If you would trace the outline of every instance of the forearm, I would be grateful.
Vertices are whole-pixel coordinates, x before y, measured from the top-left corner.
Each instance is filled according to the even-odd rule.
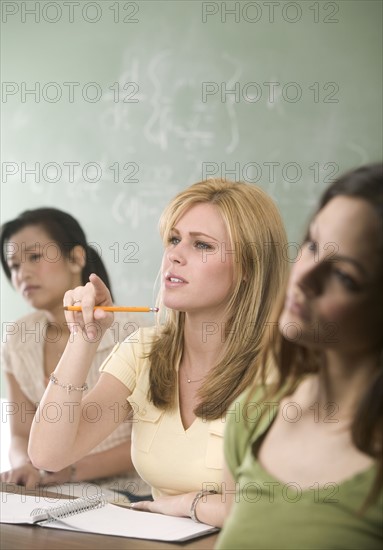
[[[28,438],[18,434],[16,435],[12,434],[11,439],[11,443],[9,453],[11,469],[1,472],[1,482],[13,483],[26,486],[28,488],[36,488],[41,480],[41,474],[39,470],[32,465],[27,452]]]
[[[12,468],[17,468],[25,464],[30,462],[28,451],[28,438],[21,436],[11,434],[11,441],[9,451],[9,458]]]
[[[79,440],[78,434],[81,417],[81,401],[84,393],[76,389],[64,388],[53,382],[49,383],[39,406],[32,424],[28,451],[33,464],[38,468],[57,471],[62,469],[78,459],[87,452]],[[98,342],[92,343],[87,342],[81,330],[75,336],[71,336],[63,355],[54,373],[59,383],[66,386],[70,384],[74,388],[81,388],[85,382],[88,372],[97,349]]]
[[[97,453],[87,455],[74,464],[72,481],[85,481],[127,473],[133,469],[131,458],[131,447],[130,440],[110,449]]]
[[[200,522],[215,526],[216,527],[222,527],[226,516],[225,504],[223,499],[223,495],[219,494],[208,494],[203,496],[199,499],[195,508],[195,516]],[[187,514],[190,516],[190,507]]]

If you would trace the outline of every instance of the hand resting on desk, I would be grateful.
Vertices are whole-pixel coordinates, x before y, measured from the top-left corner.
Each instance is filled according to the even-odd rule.
[[[48,472],[35,468],[31,463],[27,463],[19,467],[11,469],[0,474],[0,482],[13,483],[24,486],[28,489],[34,489],[38,486],[50,484],[61,484],[72,480],[72,466],[67,467],[60,471],[56,472]]]
[[[187,493],[173,496],[160,497],[152,501],[141,501],[130,504],[134,509],[144,511],[174,516],[190,517],[190,513],[193,502],[197,494],[196,492]],[[221,494],[211,494],[199,499],[196,509],[196,514],[199,521],[219,527],[222,527],[225,519],[225,506]]]

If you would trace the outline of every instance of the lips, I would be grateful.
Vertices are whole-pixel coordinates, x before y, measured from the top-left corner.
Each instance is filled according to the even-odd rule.
[[[287,298],[285,304],[286,309],[287,309],[292,313],[297,315],[303,319],[304,320],[309,321],[310,319],[310,313],[309,309],[306,304],[297,300],[295,296],[287,296]]]
[[[41,287],[33,285],[27,285],[29,286],[25,286],[22,290],[22,294],[27,295],[37,290]]]
[[[175,286],[179,285],[188,284],[188,281],[176,274],[170,272],[166,272],[164,277],[165,283],[167,286],[172,285],[170,286],[175,285]]]

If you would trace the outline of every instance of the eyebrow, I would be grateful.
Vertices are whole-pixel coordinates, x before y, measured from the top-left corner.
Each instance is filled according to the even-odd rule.
[[[201,232],[193,232],[193,231],[188,233],[189,235],[194,237],[203,236],[218,242],[218,239],[215,238],[205,233]],[[177,233],[180,235],[180,231],[176,228],[174,227],[170,230]]]
[[[36,244],[40,245],[38,244],[40,243],[37,243],[30,245],[27,247],[22,249],[22,253],[35,253],[37,254],[41,252],[38,248],[36,251]],[[18,249],[15,253],[6,255],[7,261],[12,260],[19,257],[19,253]]]
[[[366,277],[368,277],[368,273],[367,271],[362,264],[353,258],[340,254],[336,254],[329,259],[330,262],[341,261],[346,262],[351,264],[355,267]],[[308,238],[315,241],[319,242],[319,240],[314,238],[313,235],[313,228],[316,228],[316,232],[318,232],[318,227],[313,224],[311,224],[308,231]],[[333,243],[336,244],[338,243]]]
[[[368,276],[368,274],[365,268],[356,260],[347,256],[341,255],[337,255],[330,259],[332,260],[329,261],[341,261],[346,262],[351,264],[359,270],[364,276]]]
[[[36,252],[36,253],[40,252],[40,243],[36,243],[34,244],[29,246],[24,249],[25,252]],[[36,245],[38,245],[38,249],[36,251]]]

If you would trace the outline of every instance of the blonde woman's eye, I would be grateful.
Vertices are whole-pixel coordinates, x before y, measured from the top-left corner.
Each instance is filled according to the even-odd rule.
[[[179,243],[180,241],[180,239],[178,237],[172,236],[168,239],[169,244],[171,244],[175,245]]]
[[[214,248],[214,247],[212,244],[200,241],[197,241],[195,244],[196,248],[204,250],[210,250]]]

